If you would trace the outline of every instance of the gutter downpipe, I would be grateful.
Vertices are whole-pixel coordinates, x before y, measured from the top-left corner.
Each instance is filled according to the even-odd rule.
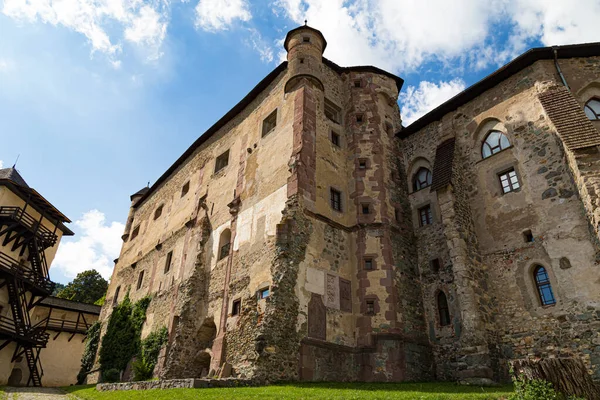
[[[560,68],[558,61],[557,50],[557,46],[553,46],[554,61],[555,67],[559,75],[564,86],[570,91],[571,91],[569,85],[568,85],[564,76]]]

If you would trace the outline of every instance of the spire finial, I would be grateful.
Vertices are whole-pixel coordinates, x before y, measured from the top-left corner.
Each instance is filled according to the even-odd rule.
[[[14,163],[12,168],[15,169],[17,164],[20,157],[20,154],[18,154],[17,159],[16,157],[15,163]]]
[[[304,23],[305,21],[305,26],[307,26],[307,21],[305,18]]]
[[[150,185],[150,181],[148,181],[147,186],[149,189]]]

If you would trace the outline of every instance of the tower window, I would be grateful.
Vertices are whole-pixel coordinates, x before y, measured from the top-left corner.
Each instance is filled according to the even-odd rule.
[[[600,120],[600,100],[599,100],[595,98],[590,100],[586,103],[586,104],[584,108],[585,113],[588,118],[593,121],[597,121]]]
[[[439,272],[439,271],[441,267],[441,263],[439,258],[435,258],[437,259],[430,260],[430,265],[431,271],[435,273]]]
[[[165,263],[164,272],[165,274],[169,272],[171,267],[172,259],[172,251],[171,251],[167,254]]]
[[[232,310],[231,315],[234,316],[239,315],[241,311],[241,299],[236,299],[238,300],[234,300],[232,306]]]
[[[217,157],[215,164],[215,170],[214,172],[216,173],[220,171],[225,168],[228,164],[229,154],[229,150],[228,150],[223,153]]]
[[[120,289],[122,287],[118,286],[115,292],[113,299],[113,306],[115,306],[119,303],[118,302],[119,295]]]
[[[432,182],[432,175],[429,169],[425,168],[426,167],[421,167],[413,177],[413,190],[416,191],[426,188],[430,186]]]
[[[231,242],[231,233],[230,229],[226,229],[220,234],[219,249],[218,260],[221,260],[225,258],[229,255]]]
[[[431,209],[430,205],[428,205],[423,207],[418,210],[419,214],[420,222],[420,226],[423,226],[431,224],[433,222]]]
[[[370,214],[370,207],[368,203],[362,203],[361,206],[362,214]]]
[[[275,109],[269,116],[264,119],[262,129],[262,137],[266,136],[268,134],[273,130],[275,129],[277,122],[277,109]]]
[[[131,240],[135,239],[138,235],[139,233],[140,227],[138,224],[134,229],[131,235]]]
[[[375,301],[373,300],[367,300],[366,303],[366,314],[369,315],[375,315]]]
[[[324,106],[324,111],[326,118],[327,118],[332,121],[339,124],[341,121],[341,109],[336,105],[332,102],[326,98],[325,97]]]
[[[363,170],[366,169],[367,169],[367,160],[365,159],[359,159],[358,162],[359,169]]]
[[[162,214],[163,209],[163,205],[161,205],[155,210],[154,219],[154,220],[158,219]]]
[[[303,37],[303,42],[305,43],[309,43],[310,41],[310,37]]]
[[[506,135],[499,131],[494,130],[489,133],[486,137],[482,146],[482,158],[487,158],[509,147],[510,147],[510,143]]]
[[[138,290],[142,287],[144,275],[144,270],[143,270],[139,272],[137,284],[136,289],[137,290]]]
[[[398,208],[394,208],[394,217],[396,222],[400,222],[400,210]]]
[[[356,122],[358,123],[362,123],[363,121],[363,114],[357,114],[356,117]]]
[[[509,170],[498,175],[499,177],[502,188],[504,194],[518,190],[520,188],[520,184],[514,168]]]
[[[547,271],[543,266],[535,266],[535,268],[533,273],[537,290],[542,306],[548,306],[556,304],[556,300],[553,294],[553,292]]]
[[[448,304],[446,295],[443,291],[439,291],[437,295],[437,303],[439,318],[439,322],[441,326],[445,326],[450,325],[450,317]]]
[[[300,58],[299,60],[300,64],[304,64],[304,58]]]
[[[183,186],[181,192],[181,197],[185,196],[189,191],[190,187],[190,183],[188,180]]]
[[[332,144],[338,147],[340,147],[341,146],[340,135],[337,133],[333,131],[331,131],[331,140]]]
[[[531,230],[527,230],[523,232],[523,237],[525,242],[527,243],[534,242],[534,237]]]
[[[340,212],[342,211],[341,198],[341,192],[332,188],[330,190],[330,203],[332,208],[336,211]]]
[[[361,81],[362,80],[358,79],[354,81],[354,87],[357,88],[361,88],[362,84],[361,86]]]
[[[258,291],[258,295],[259,299],[264,299],[270,296],[270,291],[268,287],[266,288],[261,289]]]
[[[367,270],[373,270],[373,259],[369,257],[364,259],[364,269]]]

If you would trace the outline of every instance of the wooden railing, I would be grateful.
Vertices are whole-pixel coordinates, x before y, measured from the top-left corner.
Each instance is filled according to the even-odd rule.
[[[45,346],[48,340],[50,335],[44,331],[48,322],[48,318],[44,319],[28,329],[24,333],[20,333],[14,323],[13,319],[5,316],[0,316],[0,332],[12,335],[19,339],[34,343],[39,346]]]
[[[16,278],[24,281],[32,285],[34,285],[49,293],[53,291],[55,285],[48,277],[41,275],[31,268],[31,266],[26,264],[20,263],[8,255],[0,251],[0,270],[10,274]]]
[[[57,235],[41,223],[41,220],[37,220],[23,209],[15,206],[2,206],[0,209],[0,218],[7,218],[19,223],[41,239],[45,246],[46,247],[53,247],[57,240]]]

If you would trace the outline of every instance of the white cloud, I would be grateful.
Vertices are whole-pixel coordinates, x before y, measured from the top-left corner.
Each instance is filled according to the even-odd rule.
[[[403,118],[403,125],[408,125],[452,97],[465,89],[465,83],[458,78],[448,82],[442,81],[436,84],[428,81],[421,81],[418,87],[410,86],[400,94],[401,110],[401,114]]]
[[[122,50],[122,39],[141,47],[148,48],[153,56],[159,54],[159,49],[165,37],[168,17],[168,0],[156,0],[152,3],[148,3],[141,0],[64,0],[60,1],[46,0],[5,0],[1,11],[5,15],[19,21],[32,23],[38,21],[56,26],[61,26],[72,30],[85,36],[91,46],[93,52],[99,52],[107,55],[113,61]]]
[[[268,63],[272,61],[274,57],[273,54],[273,50],[271,46],[263,39],[259,31],[255,29],[251,28],[247,30],[251,33],[250,34],[249,40],[253,49],[258,52],[260,57],[261,61]]]
[[[3,162],[4,161],[0,160],[0,169],[3,168]]]
[[[53,270],[60,270],[66,278],[74,278],[77,274],[86,270],[95,269],[107,280],[111,277],[113,266],[113,260],[119,256],[122,243],[121,239],[124,229],[124,225],[118,222],[107,223],[104,214],[97,210],[90,210],[74,223],[81,232],[73,241],[63,240],[59,247],[51,268]]]
[[[471,52],[467,60],[472,61],[474,69],[480,69],[490,64],[499,65],[526,49],[531,41],[538,39],[545,45],[562,44],[600,40],[600,32],[597,28],[597,22],[600,17],[600,3],[596,0],[580,0],[576,2],[567,2],[560,0],[494,0],[487,2],[476,0],[462,0],[451,2],[444,0],[415,1],[411,0],[279,0],[275,3],[294,23],[301,24],[307,19],[309,25],[321,30],[330,44],[327,49],[326,56],[344,65],[371,64],[393,71],[415,70],[424,62],[431,59],[441,60],[458,59]],[[496,41],[500,39],[499,30],[504,34],[508,28],[508,41],[499,47]]]
[[[252,17],[246,0],[200,0],[195,8],[196,16],[196,27],[208,31],[214,32],[228,29],[236,20],[243,21],[249,21]]]

